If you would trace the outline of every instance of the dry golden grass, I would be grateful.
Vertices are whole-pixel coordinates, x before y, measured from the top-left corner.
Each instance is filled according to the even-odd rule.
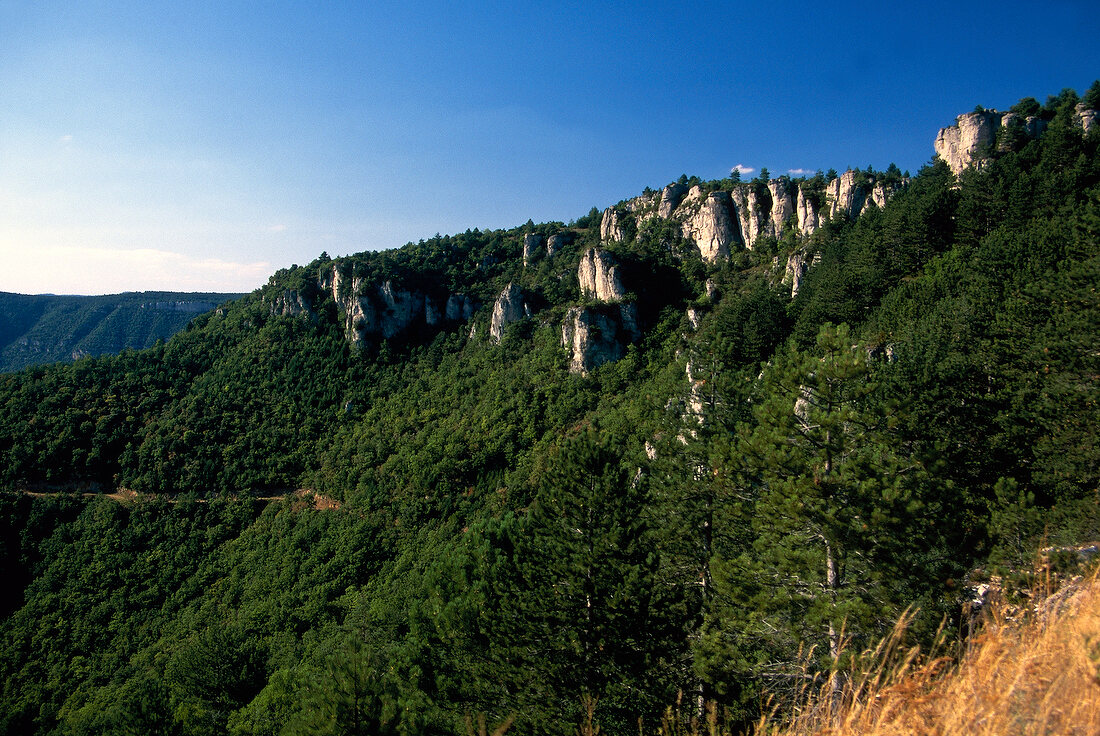
[[[829,683],[807,692],[788,718],[762,718],[755,732],[772,736],[801,736],[1006,735],[1100,735],[1100,583],[1095,576],[1088,582],[1077,578],[1015,622],[1007,620],[1005,607],[995,607],[983,632],[972,639],[956,667],[947,658],[922,657],[916,652],[897,649],[908,620],[904,616],[892,636],[861,660],[869,664],[836,693]]]

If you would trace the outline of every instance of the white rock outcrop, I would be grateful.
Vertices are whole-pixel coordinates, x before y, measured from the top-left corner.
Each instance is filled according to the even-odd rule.
[[[509,283],[494,303],[490,325],[490,340],[494,342],[500,342],[508,325],[532,315],[532,311],[526,300],[526,296],[521,287],[513,283]]]
[[[991,147],[1003,116],[1000,112],[982,110],[957,116],[955,125],[940,130],[934,142],[935,153],[946,162],[956,176],[980,158],[982,154]]]
[[[315,315],[309,303],[297,290],[286,289],[281,293],[276,295],[273,300],[271,310],[272,314],[301,317],[313,319]]]
[[[639,335],[636,324],[636,308],[632,303],[608,306],[571,307],[567,312],[562,327],[562,343],[569,355],[569,370],[573,373],[585,375],[595,368],[623,357],[628,344],[638,339]]]
[[[1023,116],[1017,113],[992,110],[979,110],[957,116],[955,125],[940,130],[934,143],[935,153],[948,164],[952,171],[957,175],[970,166],[982,166],[993,147],[998,131],[1003,128],[1012,129],[1027,137],[1037,138],[1046,130],[1047,122],[1036,116]]]
[[[826,185],[826,207],[830,218],[842,217],[851,219],[856,217],[862,212],[868,193],[865,187],[857,182],[857,172],[848,170]]]
[[[680,183],[672,183],[663,188],[657,211],[657,216],[668,219],[679,205],[684,196],[688,191],[687,185]]]
[[[771,179],[767,184],[771,197],[771,203],[770,220],[773,233],[777,238],[782,236],[789,222],[796,218],[796,208],[791,189],[798,187],[787,180],[783,179]]]
[[[1091,108],[1084,102],[1077,104],[1075,108],[1075,115],[1074,117],[1076,124],[1082,128],[1087,135],[1089,133],[1100,124],[1100,112]]]
[[[541,252],[544,247],[545,240],[542,235],[534,234],[527,234],[523,236],[522,247],[522,257],[524,267],[527,267]]]
[[[602,242],[618,242],[624,240],[625,236],[619,214],[613,206],[605,209],[601,220],[600,229],[600,237]]]
[[[606,302],[620,301],[626,293],[621,281],[619,264],[611,255],[597,248],[590,248],[582,255],[578,269],[578,281],[582,295],[586,298]]]
[[[319,274],[317,284],[320,289],[331,294],[344,324],[345,336],[357,348],[370,338],[393,338],[418,325],[437,326],[445,320],[466,321],[472,317],[476,304],[465,295],[450,295],[446,301],[414,290],[399,289],[389,280],[379,284],[372,284],[359,277],[351,277],[336,263]]]
[[[546,244],[547,256],[552,257],[564,247],[567,243],[567,234],[559,233],[549,237]]]
[[[704,261],[711,262],[727,259],[731,251],[731,246],[741,245],[740,230],[735,223],[732,213],[733,204],[730,194],[724,191],[714,191],[703,198],[700,190],[699,197],[687,198],[681,208],[684,218],[682,230],[684,236],[694,241]]]
[[[804,235],[809,235],[816,231],[820,223],[818,212],[813,200],[805,194],[801,187],[799,186],[796,201],[796,216],[800,233]]]
[[[820,254],[815,254],[811,257],[800,251],[795,251],[788,256],[783,277],[783,284],[790,288],[792,299],[798,294],[803,280],[810,267],[820,262]]]
[[[476,308],[474,301],[468,297],[462,294],[453,294],[448,297],[445,307],[445,318],[450,321],[456,322],[470,320]]]
[[[763,210],[752,186],[736,186],[731,194],[736,211],[740,228],[741,239],[747,248],[752,249],[758,236],[774,234],[767,232],[770,221],[770,213]]]

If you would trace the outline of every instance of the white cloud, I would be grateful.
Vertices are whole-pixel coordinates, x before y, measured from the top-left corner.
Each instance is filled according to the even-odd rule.
[[[71,144],[73,141],[73,134],[65,134],[58,139],[58,143],[65,145]]]
[[[272,233],[278,233],[285,232],[288,227],[286,224],[275,224],[267,227],[267,232]]]
[[[816,170],[807,169],[799,168],[789,169],[787,173],[793,176],[804,176],[816,174]]]
[[[731,168],[731,174],[735,171],[739,172],[742,175],[748,175],[753,173],[757,170],[755,168],[746,166],[746,165],[739,163]]]

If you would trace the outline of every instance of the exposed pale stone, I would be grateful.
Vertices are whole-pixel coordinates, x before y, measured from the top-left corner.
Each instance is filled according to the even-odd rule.
[[[510,283],[502,292],[494,304],[492,312],[490,328],[490,339],[494,342],[500,342],[508,325],[531,315],[532,311],[527,303],[523,290],[516,284]]]
[[[445,308],[445,316],[448,321],[467,321],[472,317],[475,307],[474,302],[468,297],[462,294],[452,294],[447,300]]]
[[[1091,108],[1086,104],[1082,102],[1075,105],[1075,122],[1083,129],[1086,134],[1090,133],[1097,125],[1100,125],[1100,112]]]
[[[281,315],[292,316],[303,316],[312,319],[315,315],[311,307],[304,297],[296,290],[286,289],[280,294],[276,295],[273,301],[271,309],[272,313]]]
[[[442,320],[443,315],[436,302],[429,296],[424,296],[424,309],[425,323],[430,326],[438,325]]]
[[[619,214],[614,207],[609,207],[604,211],[600,227],[600,236],[602,241],[607,242],[616,242],[624,240],[624,234]]]
[[[755,192],[751,186],[740,186],[733,189],[731,195],[738,219],[741,239],[745,246],[752,249],[758,236],[768,234],[766,225],[770,224],[767,213],[762,212]]]
[[[992,145],[997,129],[1001,126],[1002,113],[988,110],[969,113],[957,116],[955,125],[939,131],[934,144],[934,149],[937,155],[944,160],[956,175],[960,174],[964,169],[973,164],[978,157]]]
[[[839,216],[846,218],[854,218],[862,211],[864,203],[867,197],[867,192],[863,186],[856,184],[856,171],[848,170],[826,185],[826,207],[831,218]]]
[[[590,248],[583,254],[578,267],[578,280],[582,294],[585,298],[593,298],[600,301],[619,301],[627,294],[621,282],[618,263],[611,255],[595,248]]]
[[[371,285],[356,277],[349,280],[335,265],[332,270],[321,277],[318,282],[319,287],[330,289],[339,310],[343,316],[346,336],[353,345],[359,346],[369,337],[393,338],[418,322],[429,325],[437,325],[441,320],[441,310],[433,298],[416,291],[408,291],[395,288],[390,280],[380,285]]]
[[[584,375],[599,366],[619,359],[625,354],[626,345],[638,338],[636,323],[636,311],[633,303],[611,306],[573,307],[567,311],[562,327],[562,343],[569,353],[569,371]]]
[[[686,184],[676,183],[667,185],[662,191],[661,197],[657,212],[658,216],[664,218],[670,217],[678,205],[688,189]]]
[[[1038,138],[1045,130],[1048,122],[1036,116],[1024,116],[1010,111],[1002,114],[999,126],[1004,129],[1008,129],[1029,138]],[[1011,150],[1014,136],[1004,136],[997,149],[1002,151]]]
[[[809,235],[816,231],[819,225],[819,216],[812,200],[806,196],[800,187],[798,191],[796,202],[796,209],[799,231],[804,235]]]
[[[551,236],[548,238],[546,247],[548,257],[551,257],[561,250],[567,243],[567,235],[560,233]]]
[[[383,337],[389,339],[404,331],[413,321],[416,317],[422,315],[424,303],[422,295],[401,290],[395,290],[391,282],[387,280],[379,288],[378,293],[381,298],[383,309],[380,322],[380,329]]]
[[[808,269],[808,263],[803,253],[797,251],[790,254],[787,260],[783,281],[784,284],[790,287],[791,297],[795,297],[800,289],[801,283]]]
[[[544,236],[537,234],[527,234],[523,236],[522,251],[523,265],[526,267],[535,259],[542,249],[544,245]]]
[[[708,262],[715,262],[729,257],[730,246],[740,242],[740,230],[736,227],[731,213],[732,201],[729,193],[724,191],[716,191],[710,193],[700,205],[692,211],[691,207],[683,207],[685,218],[682,227],[684,236],[694,241],[703,259]]]
[[[768,182],[768,188],[771,195],[771,223],[774,233],[777,238],[783,235],[788,220],[796,217],[795,203],[792,196],[790,183],[783,179],[773,179]]]

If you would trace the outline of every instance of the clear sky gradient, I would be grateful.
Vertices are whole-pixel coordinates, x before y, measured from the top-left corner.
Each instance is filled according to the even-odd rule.
[[[890,165],[915,172],[931,159],[935,132],[976,105],[1004,109],[1026,95],[1041,99],[1068,86],[1082,93],[1100,74],[1100,4],[1089,2],[912,3],[742,2],[346,2],[68,2],[0,0],[0,292],[94,294],[138,290],[250,291],[277,269],[317,257],[396,247],[431,235],[575,218],[686,174],[719,179],[736,166],[780,173]]]

